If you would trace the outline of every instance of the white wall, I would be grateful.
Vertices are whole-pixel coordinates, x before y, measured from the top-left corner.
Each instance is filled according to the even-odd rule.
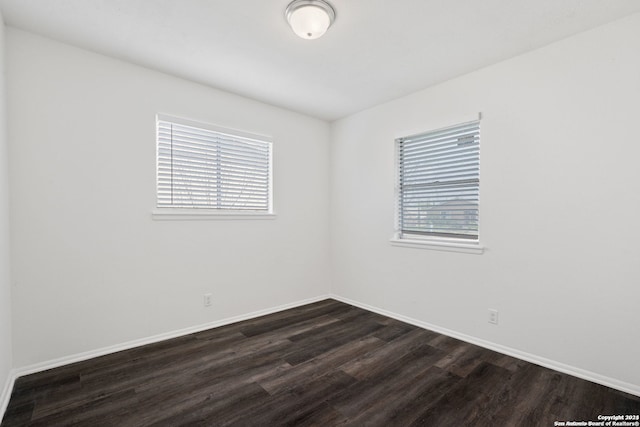
[[[5,96],[5,47],[4,38],[5,30],[3,18],[0,13],[0,414],[2,413],[3,391],[7,382],[12,365],[11,304],[11,293],[9,251],[9,201],[7,148]]]
[[[640,132],[640,14],[573,37],[544,48],[334,122],[332,129],[332,255],[335,294],[479,339],[561,363],[640,388],[640,323],[638,319],[640,295],[640,166]],[[394,138],[457,122],[476,112],[483,112],[481,135],[481,242],[488,247],[483,256],[395,247],[388,244],[393,231],[394,175]],[[487,308],[498,308],[501,322],[497,327],[487,323]]]
[[[327,294],[331,290],[328,278],[328,187],[329,125],[324,122],[55,42],[12,28],[7,29],[9,122],[12,192],[14,352],[15,365],[19,367]],[[274,168],[275,220],[153,221],[150,215],[155,203],[155,114],[159,112],[274,137]],[[203,308],[203,293],[213,292],[213,307]]]

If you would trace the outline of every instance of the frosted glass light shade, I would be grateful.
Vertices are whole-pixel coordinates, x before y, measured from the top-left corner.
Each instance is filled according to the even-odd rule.
[[[295,0],[287,8],[285,14],[290,26],[299,37],[306,39],[316,39],[322,36],[332,24],[335,17],[335,12],[331,6],[326,2],[322,0]]]

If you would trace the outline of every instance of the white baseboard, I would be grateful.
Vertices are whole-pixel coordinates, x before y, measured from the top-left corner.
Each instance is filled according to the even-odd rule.
[[[1,422],[7,409],[13,388],[15,381],[17,377],[17,371],[12,369],[9,373],[1,393],[0,396],[0,422]]]
[[[628,393],[640,397],[640,385],[629,383],[549,359],[481,339],[402,315],[386,310],[336,295],[332,294],[330,298],[407,323],[426,329],[430,330],[476,345],[529,362],[557,371]]]
[[[270,308],[211,322],[168,332],[141,339],[130,341],[115,345],[55,359],[19,368],[15,370],[15,378],[78,362],[101,356],[150,344],[226,325],[274,313],[331,298],[331,296],[327,294]]]

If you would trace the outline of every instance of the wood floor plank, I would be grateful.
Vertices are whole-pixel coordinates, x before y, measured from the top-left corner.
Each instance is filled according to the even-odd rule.
[[[480,363],[484,362],[482,356],[487,350],[471,344],[463,342],[459,342],[458,346],[454,347],[447,355],[435,364],[436,366],[453,373],[458,376],[465,377],[477,367]]]
[[[260,387],[254,383],[249,383],[235,389],[233,393],[218,399],[212,397],[203,399],[192,405],[177,411],[168,411],[166,416],[162,415],[154,420],[148,417],[144,418],[140,417],[136,421],[142,423],[137,425],[149,425],[157,427],[192,426],[205,426],[220,425],[228,420],[231,414],[236,414],[240,412],[247,406],[247,402],[260,402],[264,401],[268,398],[268,394]]]
[[[318,413],[327,408],[326,401],[352,383],[356,380],[340,371],[334,371],[320,377],[304,383],[276,395],[268,402],[253,409],[254,416],[249,419],[262,419],[266,425],[295,425],[303,421],[307,422],[312,419],[318,417]],[[246,422],[244,413],[238,420],[240,425]]]
[[[460,378],[455,375],[434,366],[431,366],[419,380],[412,384],[410,389],[404,392],[398,397],[396,407],[388,413],[384,424],[378,425],[399,426],[407,426],[411,425],[429,408],[437,405],[442,396],[459,382]]]
[[[419,328],[412,325],[410,325],[397,321],[387,322],[386,326],[373,335],[384,341],[388,342],[398,338],[403,335]]]
[[[390,418],[413,388],[417,387],[433,366],[434,361],[442,357],[439,351],[426,344],[406,354],[395,363],[389,366],[387,370],[380,372],[354,384],[339,394],[331,403],[353,423],[358,424],[384,425],[383,421]]]
[[[553,401],[555,397],[549,393],[554,384],[553,377],[556,373],[550,370],[531,364],[527,364],[523,368],[512,374],[507,392],[506,400],[508,404],[498,411],[497,416],[501,419],[505,419],[508,425],[533,425],[539,418],[539,409],[543,406],[549,406],[549,400]],[[550,413],[547,417],[557,419],[558,414]]]
[[[597,415],[640,415],[640,398],[548,369],[327,298],[316,303],[80,362],[19,378],[16,382],[1,426],[92,426],[142,427],[149,426],[451,426],[550,426],[558,420],[596,420]]]
[[[28,425],[32,419],[32,415],[35,402],[33,401],[18,403],[11,401],[8,406],[1,424],[4,427],[19,427]]]
[[[132,408],[136,406],[138,402],[134,390],[127,389],[93,399],[84,401],[80,404],[62,408],[48,413],[44,416],[40,417],[36,416],[34,410],[34,417],[29,425],[33,427],[51,427],[75,425],[92,425],[92,420],[101,420],[113,413],[112,407],[125,407]]]
[[[411,425],[417,426],[460,425],[474,425],[470,422],[477,411],[483,411],[488,408],[479,404],[477,398],[487,391],[497,394],[509,379],[510,373],[505,369],[483,362],[470,373],[466,378],[462,378],[438,400],[437,404],[426,408],[422,413]],[[476,401],[475,405],[469,405],[468,402]]]
[[[291,340],[296,344],[295,348],[283,358],[292,365],[298,364],[311,359],[335,347],[353,340],[359,339],[377,331],[384,327],[381,324],[365,320],[360,322],[342,322],[329,325],[325,328],[320,328],[312,333],[311,331],[290,337]]]
[[[271,332],[283,327],[319,317],[330,315],[335,317],[338,314],[350,311],[352,307],[334,300],[325,300],[305,306],[278,312],[270,315],[244,321],[224,327],[225,329],[230,328],[241,331],[247,336],[258,335],[265,332]]]
[[[416,329],[390,342],[386,345],[378,349],[344,364],[341,369],[348,374],[359,379],[364,379],[376,376],[379,373],[388,370],[390,366],[398,365],[404,356],[422,347],[427,346],[426,342],[431,335],[427,330]],[[429,347],[438,352],[439,357],[443,357],[447,354],[429,346]]]
[[[289,387],[293,384],[297,385],[303,382],[320,377],[349,361],[357,358],[385,344],[384,342],[376,337],[372,336],[359,340],[351,341],[305,362],[279,371],[274,371],[272,375],[268,376],[257,382],[271,394],[275,394]]]

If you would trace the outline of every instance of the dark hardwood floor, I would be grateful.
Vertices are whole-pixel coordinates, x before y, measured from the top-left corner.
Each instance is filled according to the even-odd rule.
[[[332,300],[326,300],[302,307],[22,377],[17,380],[2,426],[272,426],[287,425],[308,426],[553,426],[555,421],[597,421],[598,415],[640,414],[640,398],[626,394]]]

